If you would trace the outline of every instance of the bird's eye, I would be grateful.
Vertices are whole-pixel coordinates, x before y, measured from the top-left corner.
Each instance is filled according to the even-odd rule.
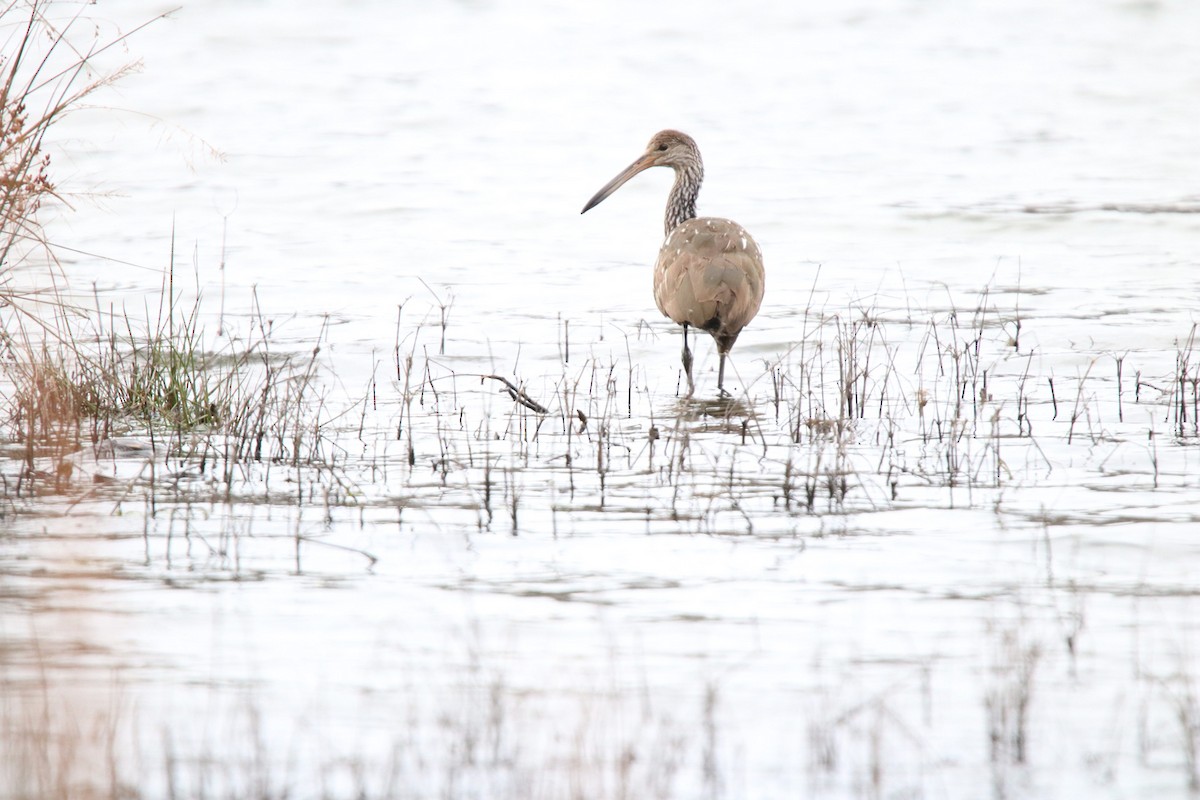
[[[656,149],[661,152],[666,150],[668,149],[668,145],[664,143],[659,145]]]

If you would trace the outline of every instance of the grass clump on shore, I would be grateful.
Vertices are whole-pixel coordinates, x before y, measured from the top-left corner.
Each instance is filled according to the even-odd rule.
[[[312,416],[317,347],[310,357],[274,352],[270,327],[257,312],[239,337],[207,334],[203,325],[199,292],[186,301],[175,285],[174,244],[159,296],[142,309],[104,308],[99,296],[82,303],[72,291],[38,215],[45,205],[66,203],[53,179],[53,165],[44,143],[48,132],[87,97],[137,67],[132,63],[104,71],[92,60],[127,39],[130,34],[84,34],[89,3],[16,0],[0,7],[0,442],[4,455],[22,461],[16,495],[51,477],[57,489],[70,478],[72,454],[113,436],[130,435],[172,442],[176,456],[196,452],[195,438],[205,439],[204,457],[219,451],[225,460],[268,459],[301,462],[319,451],[320,424]],[[14,490],[5,479],[5,495]]]

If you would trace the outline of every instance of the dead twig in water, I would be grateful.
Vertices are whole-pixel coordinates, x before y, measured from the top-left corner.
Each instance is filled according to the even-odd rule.
[[[496,380],[501,382],[505,385],[506,390],[513,400],[530,409],[538,413],[545,414],[549,413],[549,410],[530,397],[522,390],[505,377],[494,374],[483,375],[479,375],[481,380],[486,379]]]

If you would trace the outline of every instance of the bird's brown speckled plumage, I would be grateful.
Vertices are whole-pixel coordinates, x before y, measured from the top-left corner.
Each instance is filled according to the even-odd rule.
[[[723,218],[695,217],[696,200],[703,177],[703,166],[697,146],[689,135],[666,129],[653,136],[644,154],[606,185],[585,205],[584,212],[601,202],[634,175],[652,166],[671,166],[677,175],[667,205],[664,224],[666,233],[654,270],[654,296],[660,312],[684,328],[683,362],[688,379],[689,395],[694,388],[691,372],[691,354],[687,344],[687,330],[689,326],[709,332],[716,342],[720,359],[718,387],[722,393],[725,359],[740,333],[759,311],[764,294],[765,275],[761,250],[749,233],[737,223]]]

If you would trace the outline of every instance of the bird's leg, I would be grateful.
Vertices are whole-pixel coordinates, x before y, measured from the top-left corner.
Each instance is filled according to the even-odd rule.
[[[682,361],[688,384],[688,391],[686,396],[690,398],[694,393],[694,384],[692,372],[693,360],[692,354],[688,346],[688,340],[687,336],[688,328],[688,323],[683,323],[683,338]]]
[[[723,380],[726,357],[726,352],[719,352],[718,392],[721,397],[731,397],[730,393],[723,389]]]

